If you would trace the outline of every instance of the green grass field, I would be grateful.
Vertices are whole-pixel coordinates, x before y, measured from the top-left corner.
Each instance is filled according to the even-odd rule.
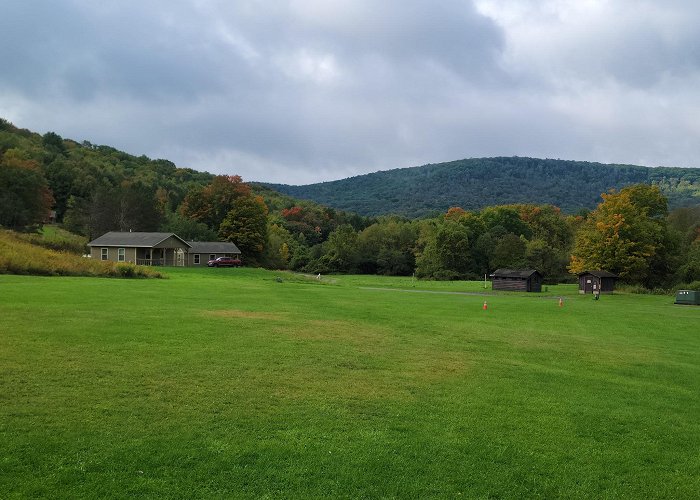
[[[246,269],[172,269],[167,280],[136,280],[0,276],[0,498],[48,497],[287,498],[518,498],[697,498],[700,491],[700,307],[674,306],[670,297],[619,294],[594,301],[571,286],[550,287],[546,293],[481,295],[483,283],[439,283],[400,278],[333,276],[319,281],[289,274]]]

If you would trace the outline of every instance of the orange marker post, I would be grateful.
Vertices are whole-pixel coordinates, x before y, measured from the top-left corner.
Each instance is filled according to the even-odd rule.
[[[559,301],[559,307],[563,307],[563,300],[560,296]]]
[[[488,302],[484,301],[482,309],[485,310],[489,309],[488,308],[487,303]]]

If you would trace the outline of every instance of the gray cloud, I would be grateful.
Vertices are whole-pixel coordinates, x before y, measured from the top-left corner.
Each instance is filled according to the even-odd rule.
[[[483,155],[526,155],[602,161],[692,166],[700,150],[697,121],[700,44],[700,7],[690,2],[567,2],[560,0],[452,0],[436,3],[416,0],[291,0],[284,2],[205,0],[185,2],[93,2],[74,0],[28,2],[11,0],[0,18],[0,48],[4,68],[0,75],[0,115],[23,127],[114,146],[135,154],[168,158],[181,165],[222,173],[240,173],[245,179],[297,183],[312,182],[383,169]]]

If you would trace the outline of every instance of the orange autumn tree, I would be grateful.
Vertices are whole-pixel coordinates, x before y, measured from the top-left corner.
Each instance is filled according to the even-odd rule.
[[[667,209],[667,201],[657,186],[639,184],[624,188],[618,192],[614,190],[606,194],[602,194],[603,201],[589,216],[578,231],[569,269],[572,273],[602,269],[617,273],[624,281],[653,286],[668,273],[668,234],[666,221]]]
[[[240,176],[219,175],[213,178],[209,185],[192,189],[187,195],[180,209],[182,215],[188,218],[205,224],[214,231],[218,231],[220,225],[229,212],[233,209],[237,200],[252,197],[250,185],[245,184]]]

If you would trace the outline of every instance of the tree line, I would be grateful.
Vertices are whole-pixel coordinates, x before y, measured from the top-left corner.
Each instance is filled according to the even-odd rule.
[[[309,272],[373,273],[391,275],[409,275],[429,279],[479,279],[499,268],[537,268],[549,282],[571,281],[574,274],[586,270],[604,269],[618,274],[623,281],[649,288],[667,288],[679,283],[690,283],[700,281],[700,206],[677,208],[669,213],[667,201],[657,186],[639,184],[602,194],[602,200],[593,211],[577,215],[567,215],[553,205],[516,204],[487,207],[476,212],[453,207],[436,217],[414,220],[397,217],[382,217],[370,219],[361,227],[341,223],[322,241],[309,240],[301,228],[311,229],[312,210],[298,206],[285,210],[268,221],[277,238],[269,242],[268,254],[289,256],[274,261],[274,266]]]

